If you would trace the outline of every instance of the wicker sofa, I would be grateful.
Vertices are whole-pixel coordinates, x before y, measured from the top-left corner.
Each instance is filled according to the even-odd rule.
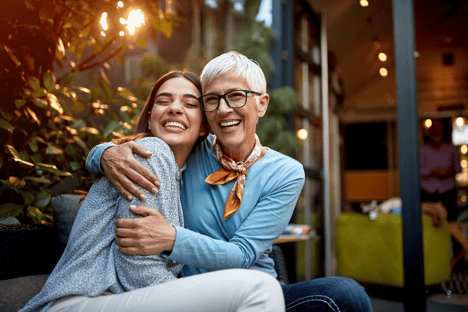
[[[52,199],[52,204],[53,212],[56,223],[56,237],[52,238],[48,242],[48,251],[56,249],[59,254],[49,255],[37,254],[38,258],[44,257],[55,263],[51,263],[46,269],[45,267],[46,272],[42,270],[33,272],[50,273],[66,246],[73,223],[80,206],[80,201],[81,195],[76,195],[67,194],[57,196]],[[2,280],[0,280],[0,312],[15,312],[22,308],[30,299],[40,291],[48,278],[48,274],[41,274],[37,275],[23,276]]]

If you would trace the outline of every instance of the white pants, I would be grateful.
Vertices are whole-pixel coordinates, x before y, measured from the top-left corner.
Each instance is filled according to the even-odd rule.
[[[60,299],[55,302],[48,311],[52,312],[67,311],[81,311],[85,312],[92,311],[110,311],[114,312],[125,311],[163,311],[167,312],[184,311],[243,311],[247,312],[270,311],[285,311],[284,299],[281,287],[277,280],[268,274],[256,270],[240,269],[231,269],[218,271],[187,277],[164,283],[119,294],[102,295],[95,297],[73,296]]]

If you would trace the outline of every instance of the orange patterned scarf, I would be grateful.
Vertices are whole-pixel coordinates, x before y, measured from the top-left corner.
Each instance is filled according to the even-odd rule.
[[[240,207],[248,169],[258,160],[262,150],[262,146],[256,134],[256,143],[252,152],[245,162],[241,162],[237,163],[230,158],[224,155],[221,147],[216,137],[213,143],[213,155],[223,168],[220,169],[211,174],[206,178],[205,182],[214,185],[224,184],[236,178],[237,180],[232,187],[225,206],[223,222],[235,213]]]

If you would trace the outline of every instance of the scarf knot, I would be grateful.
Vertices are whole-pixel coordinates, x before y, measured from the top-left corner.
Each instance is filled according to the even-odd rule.
[[[262,149],[262,145],[261,145],[257,135],[255,135],[256,141],[255,147],[245,162],[236,162],[232,159],[224,155],[221,147],[216,137],[213,144],[213,157],[221,164],[222,168],[214,172],[207,177],[205,181],[206,182],[213,185],[217,185],[224,184],[232,180],[236,179],[227,199],[224,212],[223,220],[225,220],[234,214],[239,208],[241,204],[243,191],[245,186],[245,182],[247,174],[247,170],[259,159]]]

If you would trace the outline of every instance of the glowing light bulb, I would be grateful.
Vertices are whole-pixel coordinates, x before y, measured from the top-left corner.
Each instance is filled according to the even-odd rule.
[[[465,122],[464,123],[464,119],[463,117],[460,117],[456,118],[456,124],[458,127],[462,127],[463,126]]]
[[[461,149],[461,153],[464,154],[466,154],[468,151],[468,147],[465,143],[464,145],[462,145],[460,149]]]
[[[388,75],[388,71],[387,69],[382,67],[383,68],[380,68],[379,72],[381,76],[386,77]]]
[[[430,128],[432,125],[432,120],[430,119],[426,119],[424,124],[426,128]]]
[[[144,16],[140,8],[137,10],[132,10],[129,14],[129,16],[127,22],[127,30],[128,28],[130,34],[132,35],[135,33],[135,29],[136,27],[140,27],[144,22]]]
[[[468,164],[467,160],[461,160],[460,164],[462,168],[466,168]]]
[[[308,134],[306,129],[301,129],[297,131],[297,135],[300,140],[305,140],[307,138]]]
[[[118,7],[122,8],[124,5],[122,1],[119,1],[117,4]]]
[[[124,36],[124,31],[120,31],[119,34],[120,36]]]
[[[370,3],[366,0],[360,0],[360,5],[363,7],[367,7],[369,4]]]
[[[385,62],[387,59],[387,55],[384,53],[382,52],[378,54],[378,57],[380,61]]]
[[[103,12],[100,20],[100,23],[103,29],[104,30],[108,30],[107,17],[107,13],[105,12]]]

